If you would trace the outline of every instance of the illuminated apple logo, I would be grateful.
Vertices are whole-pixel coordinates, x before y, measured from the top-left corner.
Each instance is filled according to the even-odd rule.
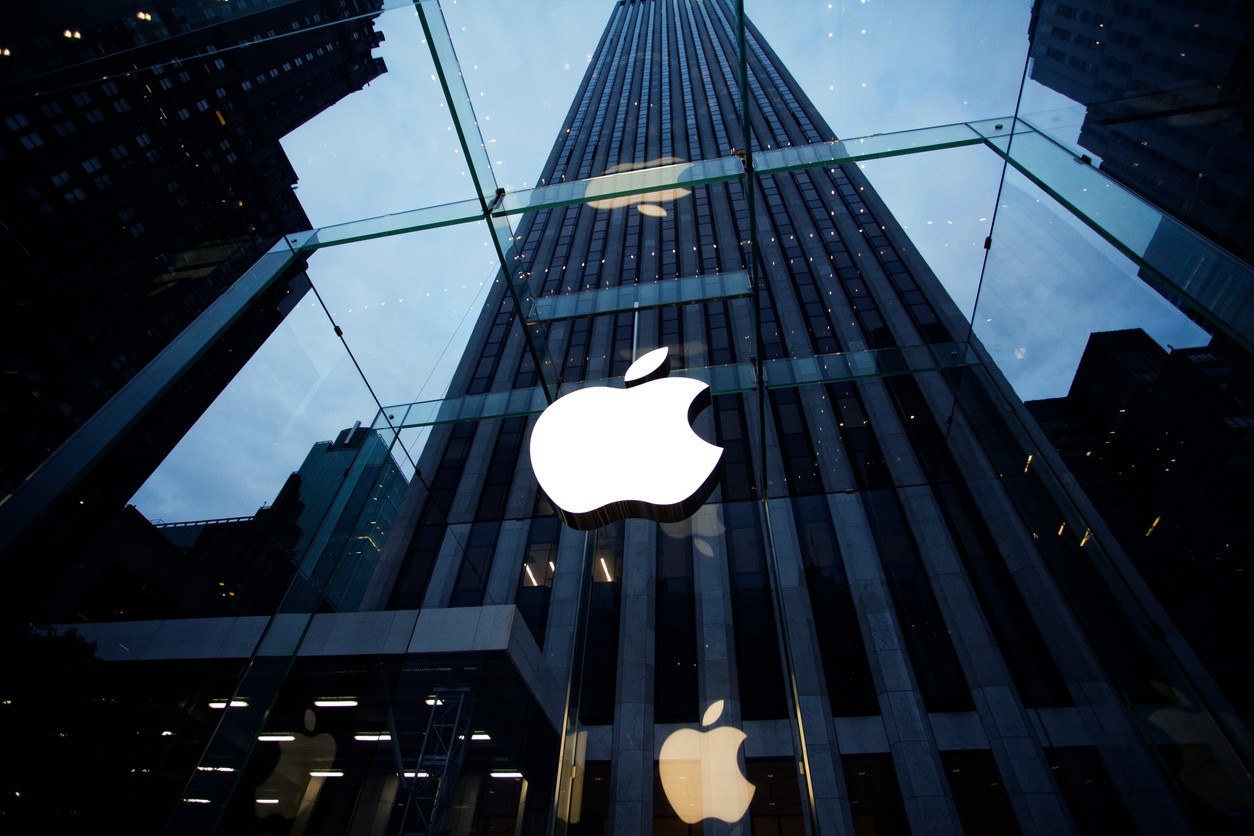
[[[668,349],[663,347],[643,355],[632,364],[624,376],[627,389],[600,386],[576,390],[556,400],[540,416],[531,436],[530,451],[534,471],[541,487],[570,527],[586,531],[625,517],[642,517],[672,523],[692,515],[711,494],[724,449],[706,442],[694,433],[691,422],[710,402],[709,385],[687,378],[668,378]]]
[[[659,773],[665,795],[678,816],[687,824],[695,824],[707,818],[713,818],[732,823],[739,821],[747,812],[756,788],[745,776],[738,763],[738,751],[746,736],[741,729],[725,726],[703,732],[689,728],[675,731],[663,743],[659,757]],[[707,728],[719,719],[725,703],[720,699],[707,708],[701,724]]]
[[[665,217],[669,212],[660,204],[673,201],[691,194],[691,190],[677,186],[641,194],[620,195],[612,197],[597,197],[608,192],[658,185],[661,176],[676,178],[691,168],[692,164],[684,165],[676,171],[672,169],[662,173],[654,169],[666,166],[673,166],[684,161],[676,157],[663,157],[643,163],[624,163],[613,166],[606,170],[606,175],[626,175],[618,177],[594,178],[588,181],[585,194],[596,199],[587,201],[589,206],[599,209],[616,209],[634,205],[641,214],[653,217]]]

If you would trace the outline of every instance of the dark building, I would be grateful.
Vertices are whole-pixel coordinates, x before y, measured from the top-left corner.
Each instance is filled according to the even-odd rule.
[[[251,516],[176,522],[147,520],[134,506],[127,506],[81,554],[78,571],[58,580],[56,594],[28,611],[39,621],[109,621],[133,619],[172,619],[273,613],[296,575],[320,588],[325,610],[356,610],[379,558],[379,547],[393,523],[407,480],[379,435],[359,426],[343,430],[334,441],[316,442],[297,471],[289,476],[274,501]]]
[[[108,2],[11,4],[5,11],[4,60],[0,64],[0,187],[8,198],[0,218],[0,248],[6,267],[0,306],[4,333],[0,428],[13,445],[0,467],[0,493],[6,497],[181,333],[285,233],[310,226],[292,188],[297,178],[279,143],[280,138],[386,70],[370,53],[383,37],[371,28],[379,0],[304,3]],[[167,395],[130,416],[132,430],[98,465],[65,478],[80,485],[73,500],[40,512],[50,519],[33,539],[81,547],[134,492],[309,287],[298,262],[264,292],[249,313],[231,324],[188,375],[174,381]],[[18,521],[7,520],[3,548],[11,547]]]
[[[1248,262],[1254,262],[1254,131],[1254,33],[1249,5],[1238,0],[1207,3],[1113,3],[1102,0],[1036,0],[1032,31],[1032,78],[1087,107],[1078,143],[1099,158],[1101,170]]]
[[[1141,573],[1216,678],[1247,726],[1253,718],[1254,682],[1251,678],[1254,628],[1250,610],[1254,525],[1248,510],[1254,506],[1254,373],[1248,353],[1224,347],[1220,340],[1205,347],[1165,351],[1140,330],[1092,334],[1068,396],[1026,404]]]
[[[11,702],[49,707],[12,715],[20,760],[82,759],[123,729],[127,742],[100,759],[89,794],[69,797],[28,774],[4,778],[22,794],[0,796],[13,821],[91,820],[169,832],[706,833],[1211,833],[1248,831],[1254,807],[1248,734],[1120,547],[978,343],[968,325],[857,166],[806,161],[762,175],[762,162],[798,149],[820,161],[834,134],[754,27],[746,26],[746,83],[737,84],[739,25],[731,2],[617,2],[540,178],[566,195],[508,230],[485,198],[507,268],[493,285],[444,402],[436,410],[385,407],[374,426],[385,441],[418,424],[432,428],[358,608],[324,612],[324,577],[297,575],[272,616],[63,625],[4,637],[24,664]],[[660,345],[670,349],[672,374],[709,381],[712,403],[692,419],[697,434],[725,449],[708,503],[679,523],[623,518],[586,532],[565,526],[536,482],[528,449],[541,388],[617,387],[636,357]],[[653,192],[598,199],[577,180],[664,166]],[[703,181],[684,166],[709,161],[737,168],[737,177]],[[54,686],[75,675],[100,699],[77,702]],[[440,64],[439,19],[424,3],[417,7]],[[648,444],[649,439],[604,438],[604,445]]]
[[[408,481],[392,457],[390,447],[375,433],[358,425],[341,431],[333,441],[316,442],[288,485],[294,485],[303,507],[297,522],[300,537],[293,545],[292,554],[302,556],[301,574],[320,579],[327,605],[337,610],[357,610],[378,562],[381,547],[394,521]]]

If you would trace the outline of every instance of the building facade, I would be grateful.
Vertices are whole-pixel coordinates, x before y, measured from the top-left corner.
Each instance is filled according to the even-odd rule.
[[[1217,339],[1207,346],[1166,351],[1140,330],[1096,333],[1091,337],[1069,393],[1063,398],[1027,402],[1029,409],[1149,584],[1200,656],[1248,727],[1254,696],[1245,659],[1249,659],[1248,584],[1250,481],[1250,383],[1254,378],[1247,354]]]
[[[62,624],[6,637],[16,653],[77,676],[90,699],[67,696],[32,663],[14,701],[44,700],[48,713],[19,734],[20,750],[47,762],[87,753],[106,725],[135,733],[110,755],[86,796],[66,799],[33,777],[5,776],[27,800],[5,799],[14,816],[121,818],[164,832],[301,833],[1212,833],[1250,828],[1249,738],[1238,718],[977,342],[968,324],[856,165],[830,165],[756,176],[753,155],[836,138],[756,28],[745,28],[745,85],[737,85],[741,33],[732,3],[638,0],[617,3],[541,176],[544,184],[728,158],[746,163],[746,177],[566,205],[525,214],[458,367],[357,608],[331,613],[323,604],[327,573],[298,571],[272,616]],[[536,482],[528,447],[537,409],[490,406],[525,401],[540,390],[619,385],[634,359],[665,345],[673,374],[709,382],[712,402],[692,419],[695,432],[724,451],[709,501],[681,522],[623,518],[586,532],[566,526]],[[375,428],[394,435],[407,419],[386,407]],[[543,316],[566,305],[599,313]],[[604,445],[648,444],[648,439],[604,438]],[[315,547],[298,560],[327,560]],[[357,520],[372,519],[366,495]]]
[[[1101,170],[1248,262],[1254,260],[1251,238],[1251,96],[1252,70],[1248,57],[1252,36],[1250,10],[1240,2],[1201,4],[1113,4],[1086,0],[1039,1],[1034,5],[1032,78],[1086,107],[1078,143],[1099,158]]]
[[[0,186],[9,197],[4,211],[2,251],[9,270],[3,285],[4,368],[0,428],[15,444],[0,468],[0,493],[9,497],[61,446],[228,290],[284,233],[311,225],[292,188],[298,179],[278,140],[387,70],[371,52],[382,40],[371,24],[381,2],[259,3],[181,2],[148,4],[113,0],[99,3],[19,3],[6,12],[5,58],[0,75],[5,94],[0,142]],[[132,428],[99,465],[65,477],[79,485],[73,497],[4,521],[3,548],[9,551],[22,539],[73,551],[100,532],[308,290],[308,281],[298,263],[221,336],[167,396],[146,404],[144,414],[129,415]],[[37,532],[28,524],[35,515],[47,520]]]

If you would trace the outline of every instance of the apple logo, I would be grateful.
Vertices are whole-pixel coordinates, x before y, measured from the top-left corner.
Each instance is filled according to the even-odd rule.
[[[684,162],[679,157],[662,157],[643,163],[624,163],[613,166],[606,170],[606,175],[621,174],[632,171],[640,173],[617,178],[594,178],[588,181],[585,194],[592,197],[631,187],[655,185],[659,178],[658,172],[648,170],[659,167],[675,165]],[[641,214],[652,217],[665,217],[668,213],[661,203],[676,200],[691,194],[691,190],[679,186],[640,194],[605,197],[587,201],[588,206],[598,209],[616,209],[634,205]],[[680,176],[693,166],[689,163],[679,170]]]
[[[316,722],[315,712],[307,708],[302,722],[310,735],[284,734],[262,734],[258,741],[277,743],[281,746],[277,762],[271,774],[257,787],[255,797],[255,812],[258,817],[277,815],[287,819],[296,819],[304,802],[313,803],[322,785],[322,780],[315,777],[319,771],[329,771],[335,760],[337,746],[334,736],[329,733],[313,734]]]
[[[741,729],[725,726],[703,732],[688,728],[675,731],[664,742],[659,753],[659,773],[664,792],[673,809],[686,824],[695,824],[707,818],[715,818],[730,823],[738,822],[747,812],[756,788],[745,776],[738,762],[738,751],[746,736]],[[719,699],[708,707],[701,724],[707,728],[719,719],[725,702]]]
[[[598,386],[576,390],[551,403],[536,422],[530,442],[531,459],[538,482],[570,528],[589,530],[626,517],[642,517],[664,522],[676,522],[692,515],[710,497],[724,450],[703,440],[692,429],[691,422],[710,402],[709,385],[698,380],[668,377],[668,349],[662,346],[638,358],[624,374],[625,389]]]

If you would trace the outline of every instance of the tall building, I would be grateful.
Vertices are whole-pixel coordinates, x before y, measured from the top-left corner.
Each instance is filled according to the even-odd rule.
[[[91,788],[71,798],[31,774],[4,777],[22,795],[2,797],[13,819],[127,821],[132,828],[187,832],[569,833],[1204,833],[1248,831],[1252,812],[1248,733],[1053,452],[902,229],[855,165],[828,164],[757,174],[752,161],[831,141],[835,136],[755,27],[745,28],[747,79],[738,85],[739,22],[726,0],[633,0],[616,4],[540,178],[586,200],[531,212],[499,238],[507,268],[494,285],[439,409],[384,408],[374,428],[387,440],[410,426],[411,411],[432,427],[358,610],[324,612],[320,579],[298,575],[272,617],[69,624],[4,637],[26,663],[10,702],[47,707],[16,733],[15,750],[41,763],[82,757],[120,728],[128,737],[100,760]],[[589,531],[567,527],[537,483],[529,448],[541,394],[619,385],[636,359],[660,345],[670,350],[671,373],[710,383],[710,407],[691,416],[696,433],[724,449],[711,495],[685,520],[616,519]],[[664,167],[653,192],[600,198],[574,181]],[[711,160],[745,167],[743,175],[710,182],[684,174]],[[652,438],[603,437],[606,446],[647,448]],[[55,686],[71,674],[84,685],[70,695]]]
[[[387,69],[371,52],[383,38],[371,25],[382,6],[379,0],[306,3],[139,2],[110,0],[90,3],[18,3],[6,10],[0,137],[0,187],[9,198],[0,220],[0,251],[8,268],[3,286],[3,388],[0,392],[0,428],[13,445],[0,467],[0,496],[31,489],[26,479],[200,316],[284,233],[311,225],[292,190],[297,177],[278,140]],[[78,485],[73,497],[5,519],[2,550],[24,537],[38,552],[57,542],[66,550],[81,548],[102,530],[308,289],[301,263],[267,287],[247,314],[232,323],[186,375],[171,381],[167,395],[126,416],[131,429],[94,467],[77,468],[61,482]],[[29,525],[36,516],[47,520],[39,530]]]
[[[359,424],[340,432],[334,440],[315,443],[288,485],[299,496],[302,509],[296,522],[300,533],[292,554],[302,556],[301,572],[307,576],[322,577],[327,605],[341,611],[358,609],[379,558],[381,547],[392,526],[408,480],[392,458],[389,446],[375,433]],[[362,507],[369,509],[363,517]]]
[[[1034,11],[1031,77],[1086,107],[1078,142],[1100,159],[1101,170],[1247,261],[1253,263],[1251,187],[1254,183],[1254,135],[1251,131],[1254,67],[1249,58],[1254,31],[1249,6],[1235,0],[1202,4],[1133,3],[1113,4],[1096,0],[1037,0]]]
[[[1209,346],[1165,351],[1141,330],[1093,333],[1066,397],[1028,402],[1028,407],[1143,576],[1221,685],[1248,727],[1252,719],[1254,689],[1247,661],[1254,656],[1249,610],[1251,521],[1248,513],[1254,494],[1250,404],[1254,402],[1249,355],[1216,339]]]

